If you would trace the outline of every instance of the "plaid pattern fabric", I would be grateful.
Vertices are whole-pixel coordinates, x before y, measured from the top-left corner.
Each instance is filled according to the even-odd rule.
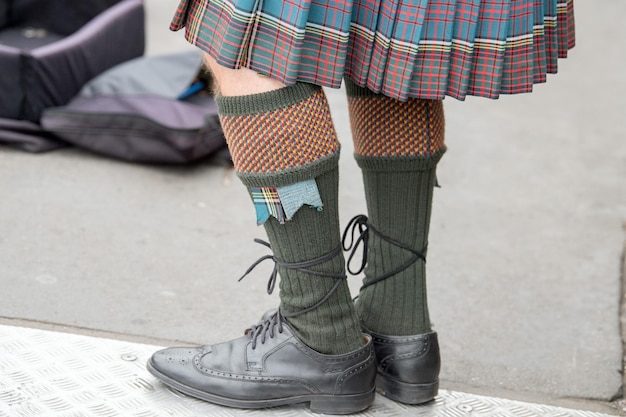
[[[271,217],[275,217],[283,225],[287,219],[281,203],[277,189],[273,187],[261,187],[259,188],[251,188],[250,192],[256,212],[257,224],[260,225],[266,222]]]
[[[378,96],[348,97],[351,126],[356,154],[370,157],[395,156],[425,156],[435,154],[444,147],[444,121],[443,102],[439,100],[431,100],[413,99],[403,102],[379,95]]]
[[[315,0],[311,1],[289,0],[276,1],[222,0],[181,0],[171,27],[174,31],[186,27],[186,39],[210,54],[221,64],[229,68],[249,67],[260,73],[279,80],[288,85],[301,81],[319,85],[340,87],[345,63],[350,23],[350,1],[331,1]]]
[[[441,100],[446,95],[462,100],[468,95],[496,98],[501,94],[517,94],[531,91],[534,84],[544,82],[548,73],[557,73],[557,58],[564,58],[575,43],[573,0],[285,0],[281,1],[247,0],[181,0],[171,27],[174,31],[186,27],[186,38],[212,56],[222,65],[233,68],[247,67],[289,85],[301,81],[329,87],[339,87],[343,77],[349,77],[359,85],[396,99],[405,100],[410,97]]]
[[[271,217],[275,217],[281,225],[292,219],[296,212],[305,205],[310,206],[322,212],[323,206],[317,185],[315,180],[308,180],[281,187],[254,187],[249,190],[255,207],[257,222],[258,226],[264,223]]]

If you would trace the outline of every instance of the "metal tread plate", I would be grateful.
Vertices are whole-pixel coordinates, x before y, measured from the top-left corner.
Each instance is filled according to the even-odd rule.
[[[181,395],[165,387],[145,370],[146,360],[161,347],[87,336],[0,325],[0,417],[20,417],[53,416],[57,417],[128,416],[144,417],[177,416],[185,417],[200,416],[226,417],[231,416],[274,416],[287,415],[316,416],[304,406],[275,408],[270,410],[245,410],[226,408]],[[582,411],[441,390],[439,396],[430,404],[419,406],[404,406],[378,395],[371,409],[355,416],[440,416],[461,417],[465,416],[532,417],[606,417],[606,414]]]

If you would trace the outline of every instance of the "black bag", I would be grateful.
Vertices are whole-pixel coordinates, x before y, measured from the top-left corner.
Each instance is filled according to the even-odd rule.
[[[225,147],[226,143],[219,122],[216,103],[206,87],[207,80],[197,80],[201,71],[201,54],[195,52],[153,57],[139,58],[120,65],[104,73],[85,86],[77,97],[66,106],[48,109],[44,112],[41,122],[44,129],[61,139],[76,146],[104,155],[134,162],[181,164],[201,159]]]
[[[56,7],[65,5],[68,1],[52,0],[0,0],[4,5],[4,17],[0,17],[0,118],[28,121],[38,123],[43,110],[50,107],[64,105],[79,92],[84,84],[104,71],[118,64],[142,55],[144,50],[144,14],[141,0],[105,1],[99,0],[81,1],[82,7],[78,7],[78,2],[72,7]],[[84,7],[92,9],[88,14]]]
[[[143,1],[137,0],[0,0],[0,143],[31,152],[43,152],[65,146],[62,142],[52,139],[39,125],[41,115],[44,109],[67,104],[78,93],[85,83],[109,68],[128,60],[143,55],[145,41]]]

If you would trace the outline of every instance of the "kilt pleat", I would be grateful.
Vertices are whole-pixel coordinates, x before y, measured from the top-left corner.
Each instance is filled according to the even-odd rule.
[[[459,39],[470,44],[472,48],[472,55],[471,59],[472,65],[469,76],[467,89],[454,98],[462,99],[467,95],[473,95],[491,98],[496,98],[499,94],[502,81],[507,38],[511,5],[511,1],[491,0],[482,0],[480,3],[476,34],[474,39]]]
[[[514,94],[530,92],[535,84],[546,82],[547,74],[558,72],[558,58],[565,58],[575,42],[574,0],[193,0],[181,0],[171,26],[172,30],[185,29],[185,37],[225,66],[232,68],[246,67],[290,85],[300,81],[335,88],[340,87],[343,77],[349,77],[357,84],[399,100],[410,98],[441,99],[448,96],[462,100],[468,95],[496,98],[501,94]]]
[[[547,78],[546,76],[548,71],[546,49],[546,37],[544,20],[545,0],[535,0],[534,5],[534,12],[533,29],[535,60],[534,77],[533,82],[536,84],[545,82]]]

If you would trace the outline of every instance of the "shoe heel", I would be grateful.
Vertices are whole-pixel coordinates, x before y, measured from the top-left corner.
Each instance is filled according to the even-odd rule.
[[[438,393],[438,382],[426,384],[412,384],[399,381],[386,377],[379,373],[376,378],[376,383],[377,391],[383,395],[393,400],[401,403],[413,405],[425,403],[434,399]]]
[[[310,409],[313,413],[343,415],[360,412],[370,407],[375,398],[375,390],[364,394],[348,395],[320,396],[322,397],[310,401]]]

